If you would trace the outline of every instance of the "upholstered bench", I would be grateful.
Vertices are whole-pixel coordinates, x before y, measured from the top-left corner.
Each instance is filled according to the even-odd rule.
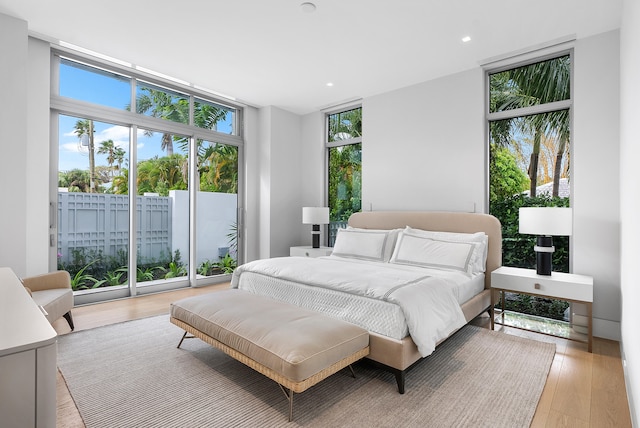
[[[178,345],[180,347],[184,338],[197,337],[273,380],[279,384],[289,401],[289,421],[293,419],[293,395],[303,391],[369,354],[369,336],[366,330],[347,322],[276,300],[235,289],[230,289],[205,295],[190,297],[171,304],[171,322],[186,331]]]

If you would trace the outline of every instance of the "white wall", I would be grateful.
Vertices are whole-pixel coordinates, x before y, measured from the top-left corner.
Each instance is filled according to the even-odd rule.
[[[260,181],[260,141],[261,135],[259,127],[259,114],[258,109],[251,107],[246,107],[243,112],[243,125],[245,145],[242,152],[245,161],[244,165],[240,165],[240,175],[243,179],[240,185],[244,187],[243,199],[239,205],[241,211],[243,227],[240,237],[250,244],[244,245],[239,244],[244,255],[241,260],[248,261],[259,259],[261,238],[260,231],[260,192],[261,188]]]
[[[574,234],[572,238],[572,268],[574,272],[594,276],[594,332],[597,336],[620,340],[620,239],[619,116],[619,31],[614,31],[577,41],[575,46],[573,131],[572,140],[572,205],[574,209]]]
[[[26,184],[28,191],[26,216],[27,230],[26,244],[27,248],[27,276],[45,273],[49,271],[49,254],[55,254],[57,250],[55,246],[49,246],[49,233],[55,233],[57,226],[49,230],[50,214],[49,202],[51,199],[49,181],[42,178],[47,176],[50,166],[49,124],[50,110],[50,48],[48,43],[34,38],[28,38],[28,79],[27,96],[29,118],[37,118],[40,126],[32,126],[30,121],[27,130],[27,143],[26,148],[27,170]],[[52,264],[55,264],[55,258],[52,258]]]
[[[297,244],[297,229],[301,221],[302,169],[300,160],[302,156],[301,117],[276,107],[262,107],[259,112],[260,140],[259,144],[260,162],[260,196],[260,258],[284,256],[289,255],[289,248]]]
[[[365,99],[363,105],[362,204],[363,210],[452,210],[485,212],[485,161],[486,145],[484,135],[484,90],[482,69],[478,68]]]
[[[486,208],[486,154],[483,71],[479,68],[368,98],[363,101],[363,209],[384,210],[462,210],[484,212]],[[575,219],[572,253],[574,272],[594,276],[594,332],[596,336],[619,340],[620,303],[619,258],[619,188],[618,96],[618,61],[619,39],[616,31],[576,41],[574,87],[575,91],[572,158],[573,203]]]
[[[300,178],[301,188],[301,205],[298,211],[298,228],[299,232],[294,245],[301,246],[311,246],[311,225],[302,225],[302,206],[327,206],[325,184],[327,179],[325,166],[326,154],[324,143],[325,139],[324,116],[323,112],[315,112],[302,117],[302,142],[300,164],[302,173]],[[326,226],[321,226],[321,245],[326,245]]]
[[[256,255],[258,259],[266,258],[270,257],[271,226],[271,176],[272,172],[271,157],[271,133],[272,109],[268,108],[262,108],[258,110],[258,127],[259,137],[254,148],[258,158],[255,166],[257,167],[253,173],[257,178],[253,181],[258,187],[257,202],[257,209],[256,213],[258,229],[258,242],[247,241],[247,246],[258,246],[258,251]]]
[[[10,209],[6,206],[0,207],[0,266],[12,268],[18,276],[26,276],[28,272],[27,253],[27,201],[29,190],[28,184],[33,180],[27,178],[29,173],[38,173],[27,169],[27,134],[28,130],[27,123],[29,118],[27,109],[28,89],[28,43],[27,22],[0,14],[0,57],[2,61],[0,68],[0,76],[2,99],[0,106],[0,185],[1,200],[10,201]],[[46,247],[47,241],[38,243]]]
[[[635,0],[623,0],[620,55],[621,59],[620,101],[621,117],[620,181],[621,207],[621,293],[622,313],[621,317],[623,358],[626,363],[626,383],[633,426],[638,427],[640,423],[640,337],[638,331],[638,302],[640,302],[640,281],[638,277],[638,263],[640,259],[640,247],[637,242],[640,235],[640,181],[638,177],[638,161],[640,157],[640,140],[638,130],[638,121],[640,117],[640,108],[638,102],[640,98],[640,3]]]
[[[218,261],[219,249],[230,247],[228,235],[236,219],[238,197],[237,194],[197,191],[197,209],[196,222],[197,226],[196,261],[197,268],[207,260],[213,262]],[[171,212],[169,229],[171,233],[171,246],[169,250],[173,253],[166,256],[173,256],[178,249],[182,257],[182,261],[186,263],[188,259],[190,246],[189,231],[189,190],[170,190],[169,194],[171,205]]]

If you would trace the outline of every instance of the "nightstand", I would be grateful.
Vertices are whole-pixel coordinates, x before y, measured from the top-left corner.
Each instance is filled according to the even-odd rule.
[[[593,278],[589,276],[556,272],[549,276],[537,275],[535,270],[502,266],[491,273],[491,328],[494,329],[495,319],[494,308],[497,294],[500,293],[502,298],[502,322],[504,326],[504,293],[509,292],[549,298],[584,304],[587,309],[587,334],[572,333],[567,339],[588,343],[588,351],[592,352],[592,324]]]
[[[332,253],[333,247],[328,247],[313,248],[310,246],[297,246],[295,247],[290,247],[290,256],[311,257],[317,257],[328,256]]]

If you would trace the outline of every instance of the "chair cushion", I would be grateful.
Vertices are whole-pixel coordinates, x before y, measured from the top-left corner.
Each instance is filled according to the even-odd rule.
[[[353,324],[293,305],[239,290],[226,290],[205,295],[191,297],[171,304],[171,315],[254,360],[293,381],[302,381],[341,360],[367,347],[369,343],[369,336],[367,331]]]
[[[51,324],[52,323],[72,309],[74,304],[73,291],[69,288],[59,288],[53,289],[32,292],[32,298],[36,303],[44,308],[47,313],[47,318]]]

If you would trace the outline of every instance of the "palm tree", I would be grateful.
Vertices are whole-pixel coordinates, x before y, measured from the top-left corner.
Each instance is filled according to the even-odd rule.
[[[351,213],[361,211],[361,197],[360,193],[361,185],[361,144],[350,144],[345,146],[333,147],[330,149],[329,160],[329,206],[331,209],[330,215],[331,221],[346,221]]]
[[[90,180],[89,193],[95,193],[96,188],[95,183],[95,164],[94,141],[94,132],[93,121],[88,119],[78,120],[75,125],[74,132],[78,137],[78,138],[82,145],[83,137],[87,138],[88,144],[89,166],[89,174]]]
[[[197,102],[194,110],[194,124],[198,127],[217,131],[217,123],[226,119],[226,117],[229,112],[230,111],[220,106],[215,106],[210,104],[200,103]]]
[[[110,140],[102,141],[100,144],[97,151],[98,154],[107,154],[107,162],[109,166],[111,173],[111,178],[113,178],[113,165],[116,161],[115,156],[115,145],[112,139],[108,139]]]
[[[79,192],[88,193],[90,188],[90,182],[89,175],[88,171],[79,169],[73,169],[66,172],[59,172],[58,177],[58,187],[66,187],[71,192]]]
[[[119,175],[114,177],[112,181],[112,190],[114,194],[128,194],[128,182],[129,170],[125,169],[121,170]]]
[[[330,115],[329,122],[329,133],[330,141],[344,140],[345,139],[360,137],[362,136],[362,108],[358,106],[358,108]]]
[[[564,56],[513,69],[492,76],[492,86],[495,82],[496,90],[492,89],[492,96],[496,94],[496,99],[491,103],[500,103],[498,110],[505,110],[526,107],[570,99],[570,56]],[[519,125],[522,131],[533,134],[534,138],[529,168],[530,186],[530,193],[533,198],[536,194],[538,166],[540,151],[540,146],[543,136],[558,135],[558,145],[554,170],[554,196],[557,196],[561,172],[562,159],[569,143],[569,123],[567,110],[559,110],[541,114],[528,116],[522,121],[512,122]],[[505,90],[504,95],[500,97],[500,90]]]
[[[113,151],[114,160],[118,163],[117,169],[120,171],[122,170],[122,163],[124,162],[124,158],[126,154],[125,150],[120,147],[116,146]]]
[[[150,113],[150,116],[181,123],[189,123],[189,107],[188,100],[164,91],[147,87],[141,87],[141,93],[136,100],[136,109],[137,113],[142,114]],[[166,151],[167,156],[173,155],[173,136],[169,133],[163,133],[161,144],[161,149]],[[149,136],[152,135],[152,131],[145,131],[145,135]]]
[[[140,195],[146,192],[156,192],[163,196],[167,196],[169,190],[187,190],[187,181],[184,177],[183,173],[186,157],[179,154],[173,154],[175,155],[158,158],[160,157],[155,157],[138,163],[137,170],[137,193]]]
[[[208,146],[199,153],[198,169],[200,177],[200,190],[228,193],[237,193],[238,189],[238,148],[230,145],[217,143]]]

